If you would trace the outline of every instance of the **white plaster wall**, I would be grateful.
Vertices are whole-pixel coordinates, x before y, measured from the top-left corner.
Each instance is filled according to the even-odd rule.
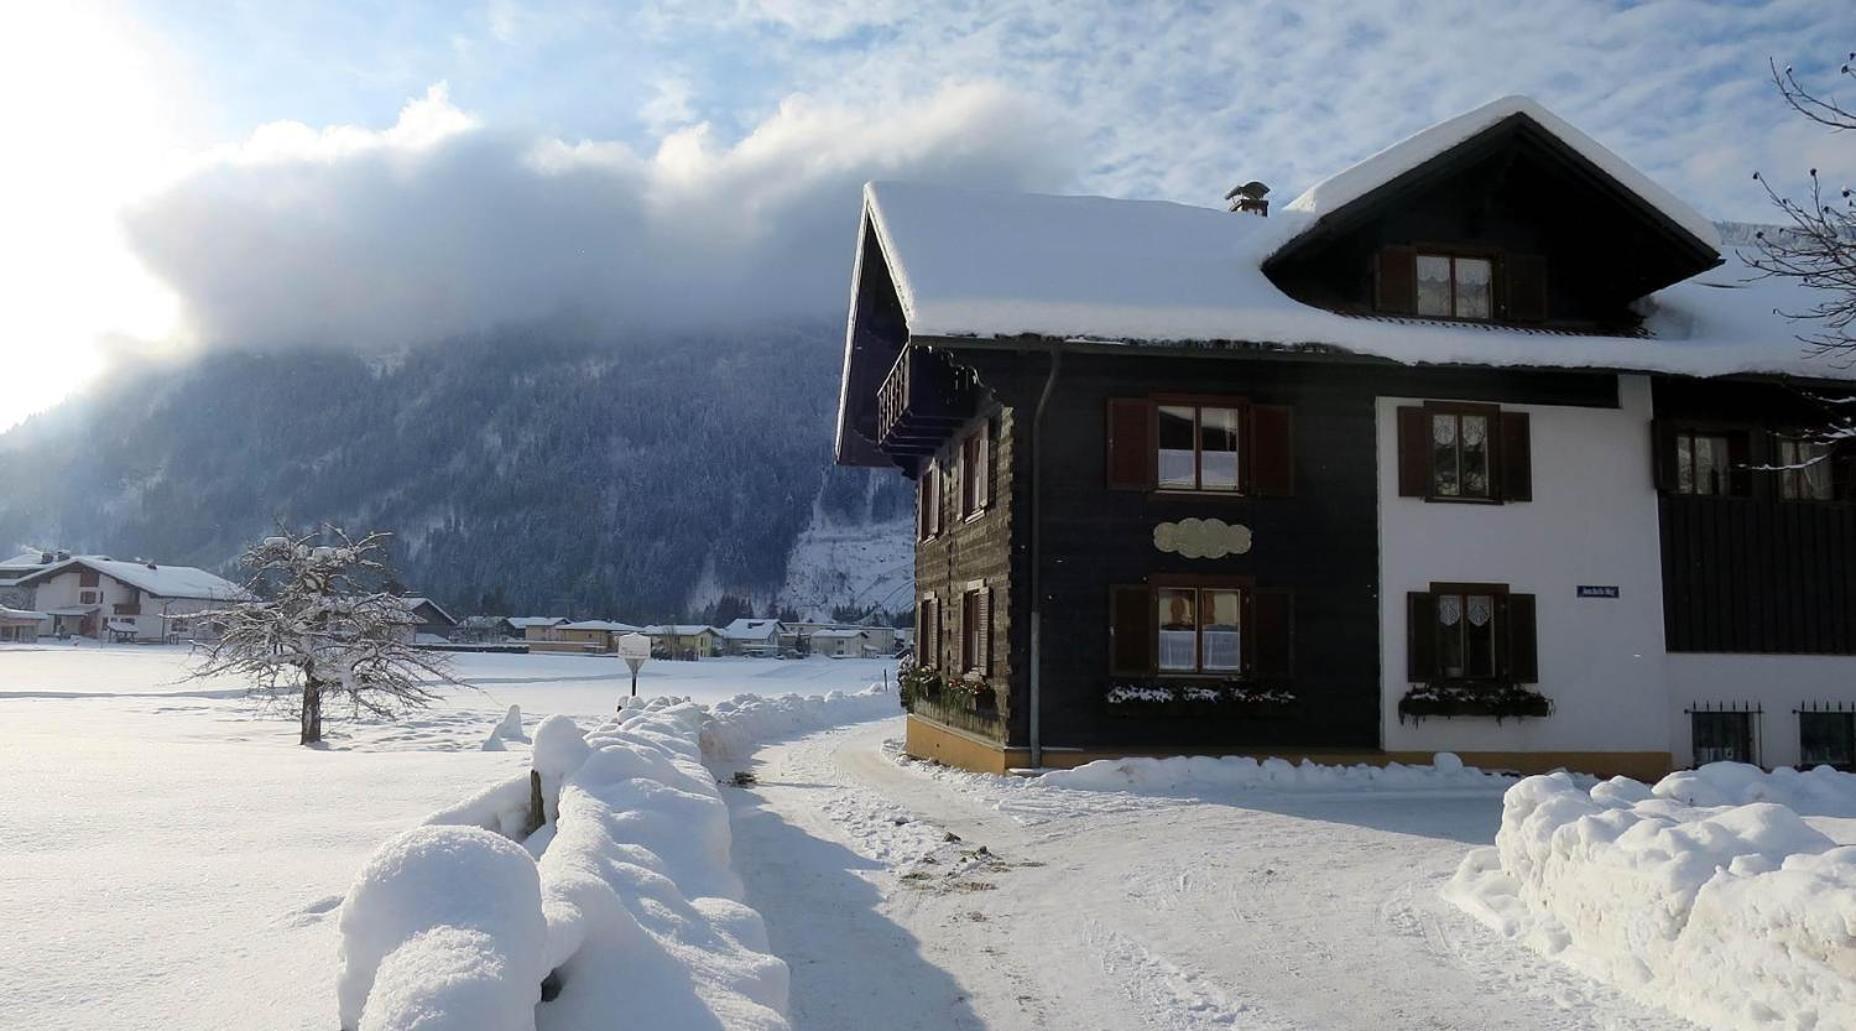
[[[1380,398],[1376,410],[1381,582],[1382,741],[1388,750],[1663,751],[1670,748],[1669,695],[1666,684],[1658,512],[1649,459],[1650,385],[1644,376],[1621,376],[1619,409],[1503,405],[1530,414],[1533,501],[1492,505],[1433,503],[1398,496],[1396,409],[1423,398]],[[1539,690],[1556,704],[1551,717],[1527,719],[1457,718],[1400,723],[1396,705],[1406,691],[1406,594],[1427,589],[1432,581],[1499,582],[1538,598]],[[1619,586],[1618,599],[1580,599],[1575,588],[1582,584]]]
[[[1696,703],[1755,703],[1764,711],[1755,724],[1761,763],[1766,766],[1795,765],[1801,760],[1798,719],[1794,710],[1812,703],[1856,704],[1856,660],[1844,656],[1759,655],[1737,654],[1674,654],[1667,656],[1673,760],[1678,767],[1692,765],[1691,722],[1687,710]]]

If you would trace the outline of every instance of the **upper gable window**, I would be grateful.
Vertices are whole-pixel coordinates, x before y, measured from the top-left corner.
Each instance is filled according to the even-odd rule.
[[[1416,257],[1416,313],[1421,316],[1487,320],[1493,316],[1493,262],[1486,258],[1420,253]]]

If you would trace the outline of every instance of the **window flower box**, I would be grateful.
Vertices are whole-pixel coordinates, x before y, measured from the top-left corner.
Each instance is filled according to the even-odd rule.
[[[1296,701],[1296,695],[1286,688],[1231,680],[1195,682],[1153,680],[1113,682],[1103,697],[1104,709],[1111,715],[1144,718],[1251,719],[1283,716],[1289,713]]]
[[[1553,705],[1550,699],[1536,691],[1514,683],[1494,681],[1435,681],[1413,685],[1399,702],[1399,715],[1401,722],[1409,719],[1415,722],[1432,717],[1492,717],[1499,721],[1511,718],[1543,718],[1551,715]]]

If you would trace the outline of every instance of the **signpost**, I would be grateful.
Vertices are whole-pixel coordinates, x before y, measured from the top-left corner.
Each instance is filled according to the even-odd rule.
[[[651,643],[649,638],[642,634],[629,633],[619,637],[617,641],[617,652],[631,670],[631,697],[637,698],[637,674],[651,654]]]

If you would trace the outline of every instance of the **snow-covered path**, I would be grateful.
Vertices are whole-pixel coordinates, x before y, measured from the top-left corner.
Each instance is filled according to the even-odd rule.
[[[1436,895],[1468,847],[1491,840],[1500,818],[1497,792],[1315,796],[1251,792],[1218,801],[1039,788],[897,764],[881,747],[900,732],[900,720],[884,720],[763,747],[747,764],[760,783],[730,792],[736,864],[780,954],[792,967],[792,1019],[798,1029],[911,1028],[1685,1028],[1691,1025],[1643,1006],[1485,931]]]

